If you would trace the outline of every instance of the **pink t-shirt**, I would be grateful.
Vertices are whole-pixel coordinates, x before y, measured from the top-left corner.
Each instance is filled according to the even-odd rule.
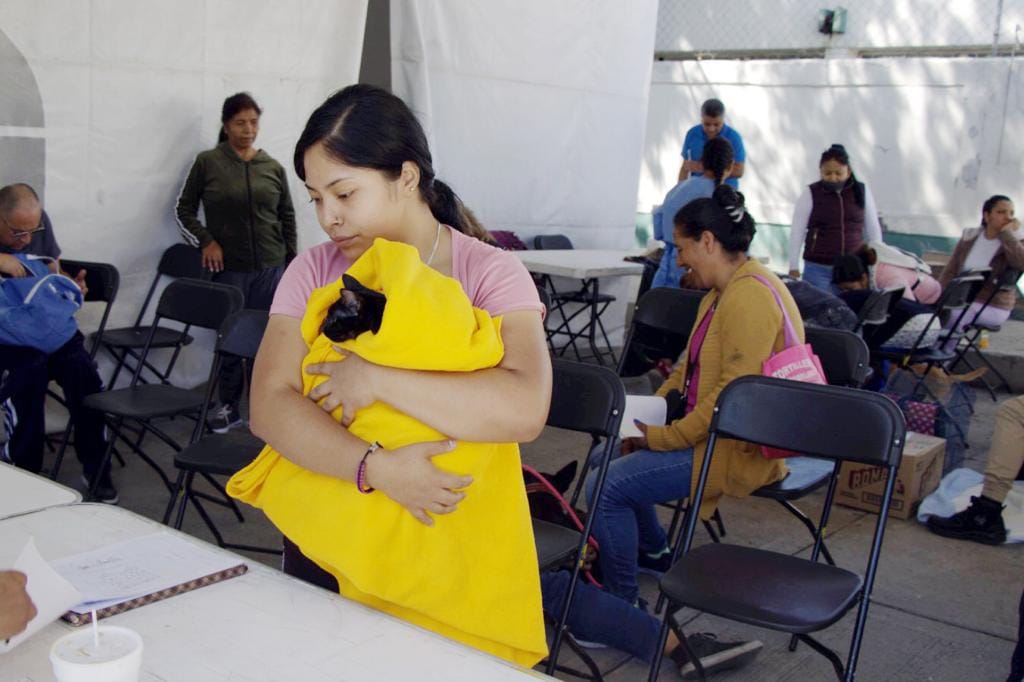
[[[878,288],[885,289],[900,286],[904,287],[903,297],[907,299],[930,305],[935,303],[941,294],[941,286],[936,279],[925,273],[919,273],[915,270],[885,263],[878,263],[874,268],[875,283]]]
[[[529,272],[514,254],[498,249],[448,227],[451,236],[453,277],[459,281],[473,305],[495,316],[521,310],[535,310],[543,314],[545,310]],[[299,254],[287,268],[277,288],[269,314],[279,314],[301,319],[305,313],[308,299],[314,289],[331,284],[340,278],[352,263],[333,243],[329,241],[310,248]]]

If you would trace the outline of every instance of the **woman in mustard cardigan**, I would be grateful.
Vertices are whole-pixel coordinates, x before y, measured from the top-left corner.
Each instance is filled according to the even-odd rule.
[[[655,514],[655,504],[690,497],[702,462],[713,408],[720,391],[736,377],[761,374],[763,361],[784,347],[783,315],[768,287],[752,276],[757,274],[769,281],[781,297],[799,337],[803,340],[803,327],[797,306],[783,283],[763,265],[746,255],[755,231],[754,221],[744,208],[742,195],[724,184],[709,198],[698,199],[684,206],[674,217],[674,239],[680,264],[692,269],[703,285],[711,289],[701,303],[687,349],[658,394],[664,396],[673,388],[682,394],[685,414],[667,425],[639,425],[644,437],[623,439],[622,456],[611,463],[603,493],[595,513],[594,532],[600,547],[600,561],[605,589],[629,601],[637,601],[637,568],[665,571],[670,557],[666,535]],[[787,475],[783,460],[762,458],[759,447],[742,441],[719,441],[700,513],[702,518],[709,518],[723,493],[740,498]],[[588,499],[594,484],[593,473],[588,480]]]

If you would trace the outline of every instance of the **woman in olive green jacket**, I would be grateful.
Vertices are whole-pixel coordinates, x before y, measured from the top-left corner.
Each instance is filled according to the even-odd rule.
[[[244,295],[246,308],[269,310],[274,292],[286,266],[297,253],[296,223],[285,171],[279,163],[254,145],[259,129],[260,108],[248,93],[238,93],[225,100],[222,109],[222,126],[217,147],[198,154],[179,195],[176,209],[180,230],[186,242],[202,249],[203,265],[214,273],[213,280],[240,287]],[[223,432],[240,422],[238,404],[243,387],[242,368],[237,360],[225,359],[219,387],[221,406],[212,416],[211,425],[216,432]],[[198,217],[200,204],[204,210],[205,225]]]

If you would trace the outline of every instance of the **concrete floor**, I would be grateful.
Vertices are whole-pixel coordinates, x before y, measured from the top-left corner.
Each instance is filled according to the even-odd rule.
[[[1017,605],[1024,582],[1024,545],[991,547],[939,538],[915,522],[890,519],[858,669],[858,680],[954,681],[1006,680],[1011,653],[1017,637]],[[689,614],[688,632],[710,631],[723,638],[760,639],[766,644],[758,659],[746,669],[716,676],[715,680],[834,680],[830,663],[804,646],[792,654],[786,649],[787,636],[727,622],[708,616]],[[725,541],[806,556],[811,538],[776,502],[752,498],[744,500],[726,499],[721,506],[728,533]],[[126,468],[115,467],[114,477],[124,507],[153,519],[161,519],[169,495],[154,472],[129,453]],[[829,529],[829,545],[839,565],[859,568],[864,565],[875,518],[872,514],[836,506]],[[584,457],[587,441],[576,435],[548,428],[538,441],[522,446],[524,461],[543,471],[553,472],[566,462]],[[280,535],[257,510],[245,509],[246,523],[238,524],[224,509],[211,510],[229,541],[265,546],[279,545]],[[981,470],[992,429],[996,405],[979,389],[975,415],[970,427],[967,466]],[[647,666],[611,649],[594,652],[608,681],[646,680]],[[821,635],[821,640],[837,649],[845,659],[853,617],[849,615]],[[151,437],[146,447],[173,478],[172,451]],[[186,515],[184,531],[212,542],[212,537],[193,510]],[[60,475],[61,483],[80,488],[78,461],[70,455]],[[817,494],[800,504],[813,518],[820,511],[823,495]],[[655,580],[641,575],[643,595],[651,602],[657,597]],[[171,433],[186,440],[191,425],[180,420],[167,425]],[[678,672],[665,665],[659,679],[679,679]],[[252,553],[251,558],[276,566],[276,557]],[[574,655],[565,648],[560,662],[573,665]],[[627,385],[627,392],[644,392],[643,382]],[[698,529],[697,542],[708,542],[706,534]]]

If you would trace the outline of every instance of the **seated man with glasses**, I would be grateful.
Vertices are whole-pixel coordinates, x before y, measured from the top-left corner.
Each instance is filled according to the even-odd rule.
[[[47,387],[53,379],[61,386],[75,432],[74,437],[75,449],[83,468],[85,485],[93,481],[106,447],[102,415],[83,408],[82,403],[86,396],[102,390],[102,383],[95,363],[84,347],[84,336],[78,330],[63,346],[48,354],[36,348],[25,346],[0,345],[0,405],[12,406],[16,421],[9,442],[9,456],[15,465],[37,473],[42,467],[45,434],[45,404]],[[59,250],[50,224],[33,189],[24,183],[0,187],[0,278],[17,277],[37,277],[48,274],[39,264],[21,260],[14,254],[48,257],[47,269],[59,273]],[[117,502],[118,495],[112,484],[108,470],[102,473],[97,492],[97,500],[113,504]],[[84,292],[85,271],[81,271],[73,278]]]
[[[38,196],[31,186],[23,183],[16,183],[0,189],[0,206],[10,206],[12,210],[0,210],[0,225],[10,231],[10,244],[0,241],[0,275],[12,275],[7,270],[20,271],[21,267],[14,258],[5,258],[6,255],[18,253],[46,258],[48,266],[53,273],[62,273],[74,279],[85,295],[85,270],[72,274],[61,271],[59,260],[61,252],[49,217],[41,207]]]

